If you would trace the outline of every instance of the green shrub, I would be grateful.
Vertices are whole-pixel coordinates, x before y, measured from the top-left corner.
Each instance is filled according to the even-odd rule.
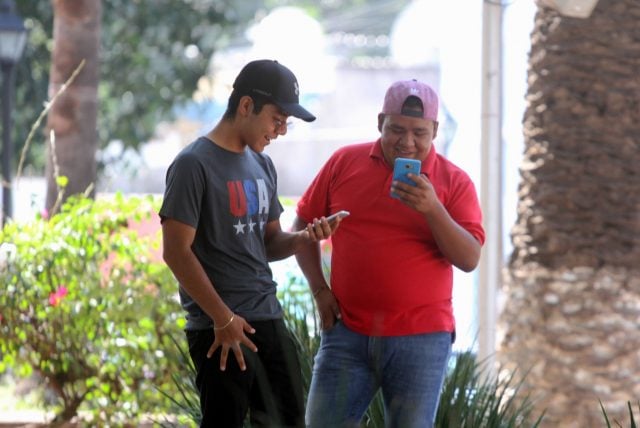
[[[200,425],[202,417],[200,409],[199,394],[195,383],[196,375],[196,371],[195,366],[189,355],[187,342],[184,335],[182,334],[172,339],[176,350],[180,369],[172,374],[172,384],[163,386],[165,387],[159,391],[167,398],[166,414],[173,416],[173,419],[167,418],[156,418],[155,422],[159,426],[168,428],[177,426],[182,427],[190,427],[194,428]]]
[[[444,383],[436,419],[435,427],[442,428],[508,428],[537,427],[543,419],[543,413],[535,418],[533,402],[530,396],[521,392],[522,382],[514,383],[516,373],[511,373],[504,377],[492,377],[486,367],[476,361],[473,351],[466,351],[453,356],[451,367],[446,376]]]
[[[158,390],[172,390],[171,374],[181,370],[171,338],[178,335],[183,322],[181,309],[175,298],[177,289],[171,273],[161,261],[151,257],[152,250],[159,248],[159,234],[149,237],[142,237],[130,224],[155,216],[159,201],[151,197],[126,198],[118,194],[112,198],[95,200],[73,196],[51,220],[40,216],[32,221],[7,223],[0,235],[5,250],[0,269],[0,317],[0,373],[8,371],[14,376],[27,377],[35,373],[41,377],[55,398],[48,405],[55,411],[57,421],[68,421],[82,411],[96,422],[134,421],[146,412],[154,413],[166,407],[167,400]]]

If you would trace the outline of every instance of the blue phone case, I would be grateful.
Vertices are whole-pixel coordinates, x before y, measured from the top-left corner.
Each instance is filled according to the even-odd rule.
[[[410,173],[417,175],[420,175],[421,162],[417,159],[401,158],[396,158],[394,162],[393,181],[400,181],[407,184],[415,186],[415,182],[408,178],[407,174]],[[391,191],[391,196],[398,199],[398,196]]]

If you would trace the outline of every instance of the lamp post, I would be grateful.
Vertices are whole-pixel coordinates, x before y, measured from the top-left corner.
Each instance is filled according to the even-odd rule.
[[[0,0],[0,68],[2,72],[2,174],[3,203],[2,208],[2,226],[12,215],[12,197],[11,193],[12,179],[11,166],[13,154],[11,136],[11,103],[14,85],[14,67],[21,56],[26,42],[27,32],[22,19],[15,11],[15,5],[13,0]]]

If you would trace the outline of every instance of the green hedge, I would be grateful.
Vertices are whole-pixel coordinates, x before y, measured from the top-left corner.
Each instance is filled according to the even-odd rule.
[[[152,258],[153,251],[159,248],[159,234],[143,237],[130,225],[157,217],[158,199],[150,197],[125,197],[119,195],[95,200],[74,196],[50,220],[39,216],[33,220],[7,223],[1,233],[2,250],[0,256],[0,345],[0,372],[10,372],[13,377],[39,376],[55,398],[43,401],[44,406],[55,412],[57,421],[69,420],[81,412],[95,422],[136,421],[141,415],[168,407],[166,397],[158,390],[169,391],[174,387],[171,375],[180,371],[177,349],[171,339],[179,334],[183,323],[182,312],[175,298],[177,288],[170,272],[158,257]]]

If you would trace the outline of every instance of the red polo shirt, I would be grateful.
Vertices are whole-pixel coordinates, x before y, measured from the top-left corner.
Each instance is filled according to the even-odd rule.
[[[322,168],[298,203],[297,212],[302,219],[309,220],[341,210],[350,211],[351,215],[343,220],[332,238],[331,287],[341,307],[344,323],[358,333],[375,336],[393,336],[447,331],[452,332],[455,327],[452,304],[453,266],[440,252],[433,238],[429,227],[423,216],[389,195],[393,169],[385,162],[379,141],[372,143],[350,145],[337,150]],[[427,174],[435,189],[439,199],[454,220],[483,244],[484,238],[480,206],[473,183],[465,172],[437,153],[433,145],[427,157],[423,162],[421,171]]]

